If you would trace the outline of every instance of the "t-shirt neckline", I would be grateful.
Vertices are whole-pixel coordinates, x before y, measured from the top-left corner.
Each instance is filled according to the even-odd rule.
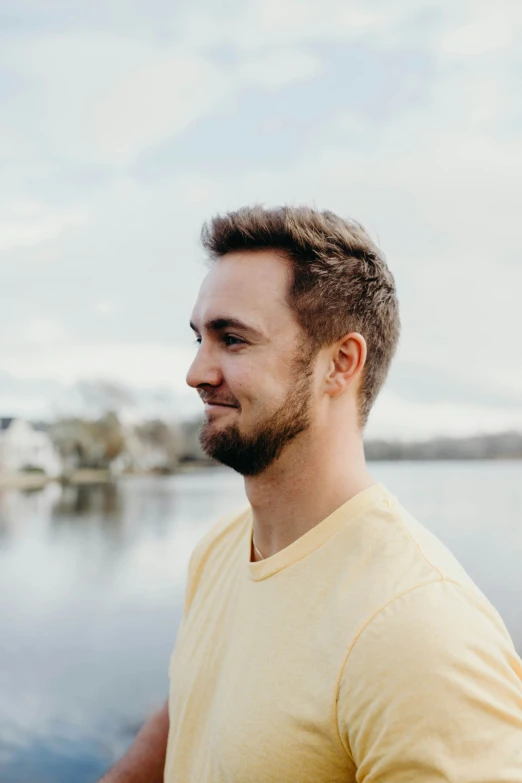
[[[304,558],[317,549],[348,522],[352,520],[373,503],[386,491],[382,483],[375,483],[355,495],[291,544],[270,557],[256,562],[251,561],[251,554],[253,523],[252,514],[249,510],[248,533],[245,549],[249,575],[252,581],[262,581]]]

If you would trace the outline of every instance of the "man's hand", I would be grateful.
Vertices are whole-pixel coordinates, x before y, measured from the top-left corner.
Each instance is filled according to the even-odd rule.
[[[139,732],[130,748],[120,761],[101,779],[98,783],[163,783],[165,761],[169,726],[168,704],[166,704],[150,718]]]

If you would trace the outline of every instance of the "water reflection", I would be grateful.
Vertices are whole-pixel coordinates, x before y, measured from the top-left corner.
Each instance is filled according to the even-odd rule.
[[[54,516],[57,520],[62,517],[68,518],[82,516],[89,516],[102,514],[105,519],[115,516],[121,516],[121,494],[117,484],[112,482],[95,485],[69,485],[64,487],[57,501],[54,505]]]
[[[167,697],[167,665],[178,624],[188,558],[196,542],[215,517],[243,502],[242,483],[234,474],[225,473],[220,476],[179,476],[168,478],[141,478],[88,487],[49,485],[37,493],[0,492],[0,694],[0,781],[29,783],[55,780],[94,781],[122,753],[146,715]]]
[[[114,484],[78,487],[50,485],[37,492],[0,492],[0,779],[5,783],[44,783],[57,780],[93,783],[124,750],[144,718],[166,697],[168,661],[179,619],[187,562],[195,543],[217,517],[245,503],[241,479],[231,472],[218,470],[199,475],[126,479]],[[449,545],[503,616],[518,646],[522,648],[521,586],[520,561],[522,553],[522,465],[518,463],[394,464],[374,465],[374,476],[388,485],[417,516]]]

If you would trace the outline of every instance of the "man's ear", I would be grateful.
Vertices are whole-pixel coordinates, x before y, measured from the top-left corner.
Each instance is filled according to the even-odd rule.
[[[360,377],[366,361],[367,353],[366,339],[358,332],[350,332],[334,344],[331,348],[331,359],[325,380],[327,393],[332,397],[340,396],[349,388],[358,388]]]

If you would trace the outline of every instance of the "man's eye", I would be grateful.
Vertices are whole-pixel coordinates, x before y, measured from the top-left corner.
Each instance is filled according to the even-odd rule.
[[[227,346],[231,346],[245,344],[245,341],[239,338],[232,335],[224,335],[224,341]]]
[[[202,340],[201,341],[201,337],[196,337],[194,341],[194,344],[196,344],[200,345]]]

